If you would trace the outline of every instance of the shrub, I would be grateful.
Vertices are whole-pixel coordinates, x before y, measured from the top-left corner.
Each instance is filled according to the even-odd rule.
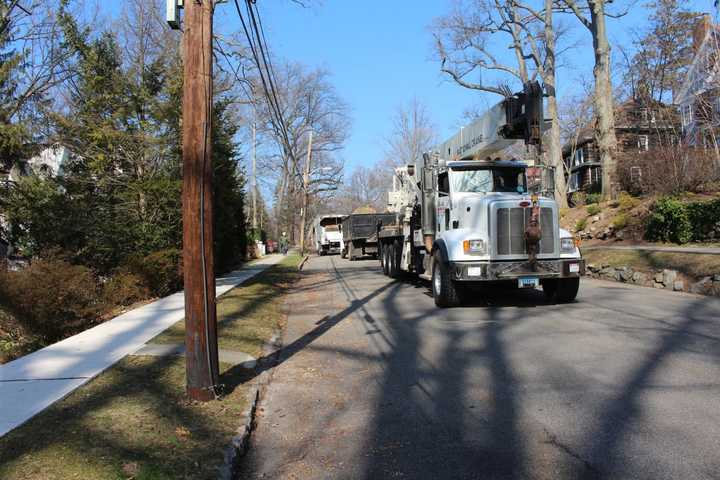
[[[692,236],[694,241],[700,241],[717,240],[720,236],[720,198],[709,202],[695,202],[687,204],[686,206],[690,223],[692,226]]]
[[[97,279],[90,269],[84,266],[74,265],[60,259],[48,258],[33,261],[27,268],[19,271],[0,271],[0,299],[13,311],[20,322],[27,331],[41,338],[44,342],[52,343],[90,327],[107,308],[100,297]]]
[[[685,192],[699,192],[720,179],[720,172],[715,163],[711,152],[703,149],[693,148],[687,145],[667,145],[640,153],[628,153],[619,155],[617,175],[621,188],[625,191],[637,194],[643,193],[669,195],[679,194]]]
[[[626,227],[628,223],[628,219],[627,216],[623,214],[618,214],[620,215],[615,216],[612,221],[611,224],[614,230],[621,230]]]
[[[687,206],[675,198],[665,197],[660,199],[655,203],[652,214],[649,217],[646,225],[645,234],[646,239],[652,241],[668,241],[676,243],[687,243],[692,239],[693,229],[690,220]]]
[[[103,287],[103,297],[107,304],[111,305],[126,306],[150,297],[150,291],[143,281],[138,275],[127,272],[119,272],[109,279]]]
[[[135,275],[141,280],[141,284],[145,285],[153,295],[160,297],[165,296],[182,288],[183,278],[182,280],[181,251],[177,249],[166,249],[151,254],[144,257],[137,257],[131,258],[124,270]]]
[[[631,210],[636,207],[641,203],[640,199],[632,196],[626,192],[621,192],[619,196],[618,203],[618,207],[623,211],[627,211]]]
[[[588,215],[592,216],[593,215],[597,215],[601,210],[598,204],[592,204],[587,206],[587,211]]]
[[[571,195],[571,204],[574,206],[581,206],[586,205],[587,201],[587,195],[586,193],[581,191],[576,191],[578,192],[573,192]]]
[[[575,227],[575,231],[578,232],[582,231],[586,228],[587,224],[587,219],[584,218],[577,221]]]
[[[598,193],[588,193],[586,197],[586,202],[588,205],[591,204],[595,204],[599,203],[601,199],[601,195]]]

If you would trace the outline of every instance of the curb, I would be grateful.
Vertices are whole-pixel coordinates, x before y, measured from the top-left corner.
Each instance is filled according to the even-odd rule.
[[[241,460],[245,455],[249,447],[249,442],[254,426],[256,416],[257,406],[261,396],[261,390],[269,383],[271,375],[270,368],[277,363],[276,353],[282,343],[282,332],[278,329],[263,347],[262,358],[269,364],[269,368],[260,373],[247,396],[249,406],[240,414],[241,422],[236,435],[232,437],[229,445],[225,448],[223,464],[219,469],[218,480],[232,480],[235,476]]]

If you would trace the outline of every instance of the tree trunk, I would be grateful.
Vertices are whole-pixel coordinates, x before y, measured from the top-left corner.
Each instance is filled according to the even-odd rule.
[[[547,112],[551,119],[551,126],[549,138],[548,152],[550,163],[555,169],[554,177],[555,189],[555,198],[560,208],[568,208],[566,181],[562,155],[561,137],[555,85],[555,43],[553,19],[553,0],[545,0],[545,18],[544,22],[546,58],[543,78],[548,96],[547,103]]]
[[[613,96],[611,80],[610,47],[608,42],[604,12],[605,0],[588,0],[591,16],[591,28],[595,57],[595,65],[593,70],[595,83],[594,103],[596,120],[595,137],[599,152],[602,169],[602,200],[609,200],[612,195],[613,184],[616,180],[616,161],[614,156],[617,143],[614,126],[614,119]]]

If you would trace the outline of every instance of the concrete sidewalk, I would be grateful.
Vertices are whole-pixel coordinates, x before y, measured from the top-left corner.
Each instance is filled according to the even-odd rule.
[[[179,292],[118,316],[95,327],[13,361],[0,366],[0,437],[17,427],[55,402],[61,399],[127,355],[133,353],[144,346],[146,342],[184,318],[184,292]],[[219,296],[282,260],[283,255],[272,255],[249,264],[238,270],[217,279],[215,293]]]
[[[596,246],[581,247],[583,251],[602,250],[614,250],[637,251],[665,252],[674,253],[707,254],[714,255],[720,255],[720,248],[716,247],[684,247],[640,245],[625,245],[605,246],[600,245]]]

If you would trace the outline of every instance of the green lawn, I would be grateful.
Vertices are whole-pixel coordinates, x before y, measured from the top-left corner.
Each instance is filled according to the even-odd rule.
[[[132,479],[139,480],[172,479],[208,479],[217,477],[217,469],[223,460],[223,451],[238,427],[240,414],[246,407],[247,390],[244,385],[256,373],[221,363],[221,383],[226,385],[226,394],[221,400],[205,403],[189,402],[184,395],[185,377],[184,358],[133,356],[125,359],[24,425],[0,439],[0,478],[5,480],[22,479]],[[262,346],[276,328],[283,324],[282,295],[294,280],[301,257],[289,256],[280,263],[220,297],[218,305],[220,348],[241,350],[256,356],[260,354]],[[153,341],[182,341],[182,325],[177,325]]]

